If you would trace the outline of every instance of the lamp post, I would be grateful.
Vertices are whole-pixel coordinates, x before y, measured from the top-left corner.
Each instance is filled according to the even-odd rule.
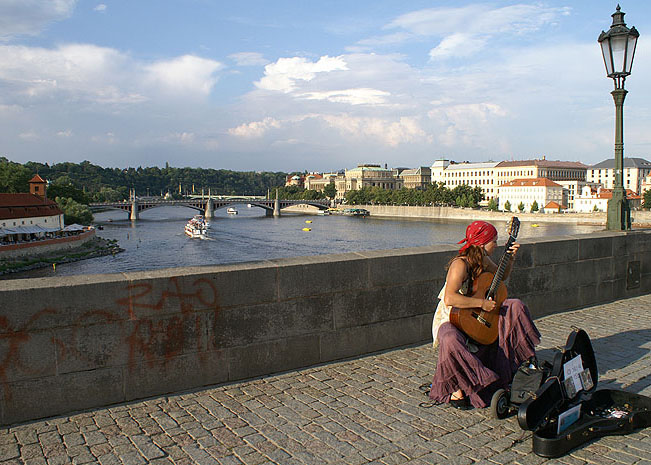
[[[623,105],[627,92],[624,88],[625,78],[630,75],[637,41],[639,34],[635,27],[627,28],[623,18],[625,13],[621,12],[621,7],[617,5],[616,12],[612,14],[613,21],[610,29],[606,32],[602,31],[598,39],[600,44],[608,77],[613,79],[615,88],[611,93],[614,99],[616,111],[615,134],[615,183],[612,196],[608,203],[607,216],[607,230],[626,230],[631,229],[630,207],[623,184]]]

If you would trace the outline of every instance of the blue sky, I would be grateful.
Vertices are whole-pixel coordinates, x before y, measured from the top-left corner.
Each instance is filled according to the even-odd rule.
[[[427,166],[440,157],[461,161],[494,161],[540,157],[594,164],[613,156],[614,118],[611,80],[606,77],[597,39],[601,30],[608,30],[617,3],[604,0],[468,2],[373,0],[310,2],[299,1],[137,0],[0,0],[0,155],[15,161],[76,162],[87,160],[106,167],[169,165],[241,170],[326,171],[355,167],[358,163],[380,163],[395,167]],[[651,8],[645,0],[621,2],[627,24],[641,31],[632,74],[626,82],[625,125],[625,155],[651,159],[651,41]]]

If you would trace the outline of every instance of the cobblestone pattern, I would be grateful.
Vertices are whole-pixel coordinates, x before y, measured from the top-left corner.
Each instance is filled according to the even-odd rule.
[[[0,429],[0,463],[9,464],[176,464],[363,464],[523,464],[651,464],[651,427],[629,435],[602,438],[586,445],[559,459],[547,460],[533,454],[529,433],[522,432],[514,417],[500,421],[491,419],[488,410],[462,411],[443,407],[423,408],[418,405],[425,399],[418,386],[430,381],[437,357],[430,344],[426,344],[240,383],[112,407]],[[543,335],[539,356],[549,358],[553,348],[563,345],[572,326],[582,327],[590,335],[596,352],[600,375],[599,385],[651,395],[651,299],[649,295],[539,319],[537,324]]]

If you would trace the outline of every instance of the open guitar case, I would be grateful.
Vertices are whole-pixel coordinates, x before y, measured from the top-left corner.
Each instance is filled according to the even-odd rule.
[[[549,377],[535,393],[521,404],[518,410],[518,422],[522,429],[533,431],[533,452],[539,456],[551,458],[560,457],[576,447],[593,439],[609,435],[625,435],[637,429],[651,426],[651,398],[621,390],[609,389],[597,390],[598,378],[598,369],[592,345],[586,331],[576,328],[569,336],[565,347],[555,354]]]

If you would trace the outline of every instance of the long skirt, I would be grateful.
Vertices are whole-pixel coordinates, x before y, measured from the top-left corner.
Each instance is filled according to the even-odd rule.
[[[490,345],[476,345],[471,352],[467,336],[449,322],[443,323],[438,330],[439,352],[438,363],[433,379],[429,396],[432,401],[445,403],[450,401],[451,394],[460,389],[468,396],[471,404],[477,408],[483,408],[490,404],[491,397],[498,388],[507,388],[521,363],[535,355],[535,347],[540,341],[540,334],[532,320],[528,308],[518,299],[506,299],[500,309],[498,341]]]

